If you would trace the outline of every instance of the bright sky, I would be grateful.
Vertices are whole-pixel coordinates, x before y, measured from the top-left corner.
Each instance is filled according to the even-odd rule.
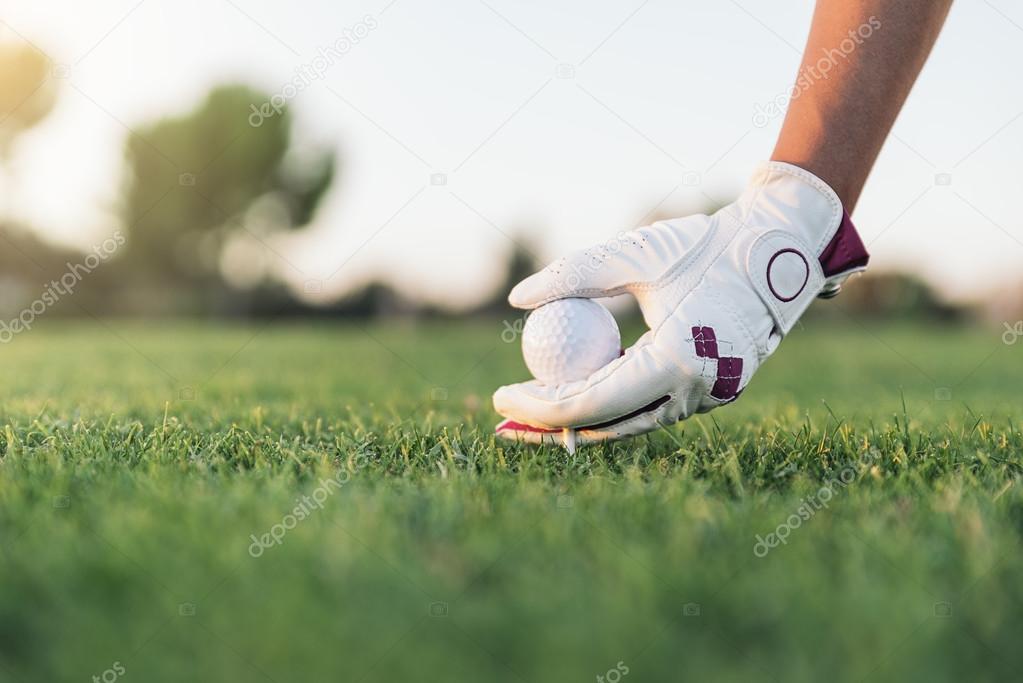
[[[117,227],[112,211],[121,183],[121,148],[127,130],[150,118],[187,110],[217,83],[242,80],[276,94],[295,77],[296,68],[313,67],[318,48],[329,46],[362,23],[373,28],[292,100],[303,139],[337,145],[343,165],[339,181],[307,231],[284,238],[264,255],[294,285],[321,279],[326,293],[339,292],[381,274],[411,293],[455,305],[480,298],[497,282],[501,254],[510,247],[509,235],[528,234],[547,257],[595,242],[640,222],[651,209],[679,211],[736,195],[757,162],[769,156],[782,117],[758,128],[753,121],[754,108],[785,92],[794,77],[814,4],[809,0],[787,2],[644,0],[598,3],[582,0],[474,0],[281,3],[268,0],[96,0],[92,2],[3,0],[0,38],[30,40],[67,69],[58,110],[21,140],[16,157],[16,181],[2,200],[56,240],[88,245]],[[1018,208],[1023,125],[1023,7],[1008,0],[956,2],[950,20],[869,182],[854,217],[879,267],[913,267],[956,296],[974,296],[1019,275],[1023,256],[1023,215]],[[444,174],[445,184],[432,184],[433,174]]]

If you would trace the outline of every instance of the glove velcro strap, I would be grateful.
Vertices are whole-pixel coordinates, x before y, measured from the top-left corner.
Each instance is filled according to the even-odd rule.
[[[760,235],[750,247],[747,258],[747,271],[754,288],[765,305],[781,334],[786,335],[821,290],[825,280],[818,258],[802,240],[787,232],[775,230]]]

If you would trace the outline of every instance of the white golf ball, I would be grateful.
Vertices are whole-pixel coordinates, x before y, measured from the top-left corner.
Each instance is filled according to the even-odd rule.
[[[537,380],[545,384],[560,384],[583,379],[619,356],[621,344],[619,330],[615,319],[605,307],[591,299],[569,298],[551,302],[532,311],[525,321],[522,337],[523,357],[528,368]]]

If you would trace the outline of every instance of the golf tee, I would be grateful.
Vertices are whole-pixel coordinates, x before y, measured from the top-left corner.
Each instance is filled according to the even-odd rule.
[[[569,454],[574,454],[576,449],[576,431],[572,428],[567,427],[563,429],[563,444]]]

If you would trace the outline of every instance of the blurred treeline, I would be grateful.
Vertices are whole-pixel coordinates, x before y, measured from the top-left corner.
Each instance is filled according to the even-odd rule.
[[[306,227],[328,189],[339,179],[340,163],[333,148],[315,148],[296,142],[293,118],[287,106],[269,108],[270,94],[239,84],[228,84],[212,90],[198,106],[181,115],[133,125],[124,145],[125,178],[117,211],[123,244],[108,253],[101,248],[102,263],[80,278],[70,278],[74,296],[64,296],[53,285],[73,269],[82,274],[83,253],[44,241],[45,226],[17,225],[0,209],[0,314],[8,321],[50,291],[47,315],[112,315],[372,316],[397,314],[427,316],[449,314],[403,297],[385,282],[374,282],[335,301],[316,305],[308,303],[269,266],[287,259],[274,248],[274,237]],[[0,173],[10,173],[10,150],[18,137],[44,119],[60,97],[47,58],[26,44],[0,44]],[[508,282],[518,281],[536,266],[525,248],[515,248],[507,255]],[[505,311],[503,287],[478,306],[478,312]]]
[[[243,85],[228,84],[214,90],[195,108],[181,115],[133,125],[124,145],[125,179],[117,209],[123,242],[75,284],[73,296],[58,296],[46,309],[49,315],[202,315],[268,317],[371,317],[393,315],[433,317],[453,314],[406,298],[382,281],[325,304],[308,303],[267,265],[284,257],[274,251],[274,238],[307,225],[329,188],[343,179],[342,166],[333,148],[318,149],[296,142],[293,118],[285,104],[278,112],[266,108],[270,95]],[[30,306],[87,255],[43,241],[45,226],[16,225],[0,207],[0,317],[9,321]],[[46,118],[60,96],[47,59],[29,46],[0,44],[0,182],[9,174],[11,148],[19,136]],[[941,302],[925,283],[907,274],[869,275],[850,286],[831,315],[914,317],[948,322],[963,319],[968,312]],[[507,254],[505,283],[470,313],[502,315],[508,312],[504,297],[510,286],[539,266],[529,249],[516,247]]]

